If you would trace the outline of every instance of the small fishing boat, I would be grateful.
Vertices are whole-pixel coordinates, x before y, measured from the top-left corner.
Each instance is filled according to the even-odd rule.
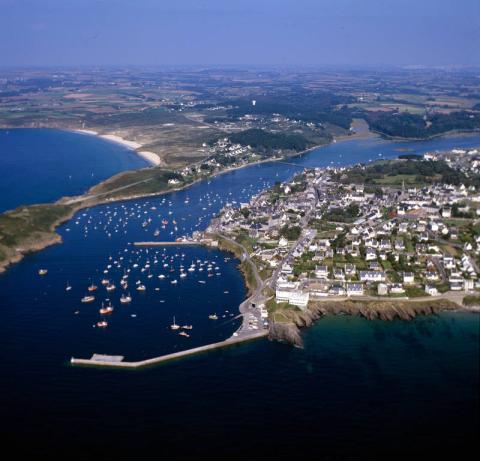
[[[39,269],[38,272],[39,275],[42,276],[47,274],[48,272],[48,270],[46,269]]]
[[[138,285],[136,289],[138,290],[136,291],[145,291],[146,289],[145,285],[141,284],[139,285]]]
[[[111,291],[115,290],[116,288],[117,287],[113,284],[108,284],[110,285],[106,286],[106,290],[110,292]]]
[[[90,292],[93,292],[97,290],[98,288],[97,286],[92,283],[88,288],[89,293]]]
[[[185,330],[192,330],[193,328],[193,326],[191,325],[183,325],[181,328]]]
[[[178,334],[181,336],[188,337],[190,337],[190,335],[184,331],[182,331]]]
[[[104,320],[100,320],[102,321],[97,322],[96,326],[100,328],[106,328],[108,326],[108,322]]]
[[[72,286],[67,282],[65,290],[68,291],[70,291],[72,288]]]
[[[102,279],[101,282],[101,284],[105,286],[108,285],[109,285],[110,282],[109,279]]]
[[[218,318],[219,317],[215,314],[211,314],[207,317],[211,320],[217,320]]]

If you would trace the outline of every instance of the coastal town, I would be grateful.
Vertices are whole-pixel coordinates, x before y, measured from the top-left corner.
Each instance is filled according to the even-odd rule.
[[[477,149],[451,151],[447,153],[426,153],[423,158],[407,155],[400,159],[381,163],[396,171],[406,167],[415,169],[416,175],[381,175],[374,186],[358,179],[358,170],[362,170],[367,179],[376,163],[351,167],[305,169],[289,181],[280,183],[252,197],[250,202],[226,206],[205,232],[222,235],[236,242],[246,250],[265,283],[262,287],[266,303],[259,306],[263,310],[267,309],[271,320],[279,321],[287,309],[306,310],[312,302],[348,299],[363,300],[416,300],[444,298],[459,302],[473,302],[480,287],[478,262],[480,254],[480,189],[475,185],[480,155]],[[445,170],[442,177],[453,175],[451,180],[417,174],[429,168]],[[467,184],[460,183],[454,174],[460,174]]]

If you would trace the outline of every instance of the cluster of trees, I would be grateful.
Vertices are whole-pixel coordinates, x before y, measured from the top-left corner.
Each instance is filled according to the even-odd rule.
[[[296,152],[305,150],[312,145],[306,138],[299,134],[272,133],[261,129],[254,128],[236,133],[230,134],[229,138],[232,143],[237,143],[244,146],[249,145],[254,149],[268,151],[274,149],[279,149],[296,151]]]
[[[453,130],[467,131],[480,129],[480,114],[464,111],[458,111],[447,114],[439,113],[430,115],[427,117],[418,114],[391,112],[365,112],[365,118],[369,125],[371,130],[379,132],[388,136],[408,138],[426,138]]]
[[[300,237],[301,232],[301,228],[298,226],[294,226],[284,225],[280,230],[280,236],[285,237],[286,239],[291,241],[296,240]]]
[[[362,165],[354,167],[349,170],[341,177],[341,181],[345,183],[359,183],[372,184],[386,176],[408,175],[417,176],[420,182],[427,183],[439,182],[447,184],[458,185],[463,184],[467,186],[473,185],[477,186],[480,185],[480,177],[477,175],[466,176],[463,172],[453,169],[445,161],[410,160],[398,162],[399,161],[380,162],[371,164],[366,167]]]
[[[324,216],[327,221],[340,222],[351,222],[355,220],[358,216],[359,212],[359,207],[357,204],[353,203],[344,209],[342,208],[337,208],[329,210]]]
[[[273,95],[264,95],[251,98],[256,100],[256,104],[252,106],[251,99],[243,99],[232,101],[228,101],[228,104],[236,106],[228,110],[227,114],[230,119],[237,119],[242,116],[249,114],[258,115],[268,115],[279,114],[289,118],[306,122],[323,123],[330,123],[348,129],[352,121],[352,112],[344,105],[354,101],[353,97],[340,95],[324,91],[317,92],[305,91],[296,91],[291,93],[280,93]]]

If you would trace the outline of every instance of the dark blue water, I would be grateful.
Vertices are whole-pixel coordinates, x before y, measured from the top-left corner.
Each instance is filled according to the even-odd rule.
[[[132,151],[118,144],[106,141],[94,136],[72,132],[49,129],[0,129],[0,170],[1,174],[0,185],[0,212],[25,204],[41,203],[54,201],[63,196],[81,194],[90,187],[119,172],[148,166],[147,162]]]
[[[270,163],[230,172],[182,191],[155,198],[101,206],[82,211],[58,230],[65,242],[30,256],[0,277],[0,298],[3,378],[0,382],[2,409],[11,440],[29,441],[21,446],[43,451],[114,453],[154,449],[156,453],[180,458],[194,453],[254,460],[266,455],[281,457],[293,452],[329,457],[333,454],[371,459],[373,453],[391,454],[458,451],[473,444],[478,428],[479,316],[474,314],[454,313],[407,322],[373,322],[347,317],[325,318],[304,333],[305,349],[300,350],[266,340],[136,372],[75,368],[68,366],[70,356],[89,357],[93,352],[125,355],[130,361],[227,338],[239,324],[232,316],[246,292],[234,259],[221,252],[199,248],[137,249],[130,243],[140,240],[168,240],[206,226],[211,218],[227,201],[243,202],[268,185],[291,176],[303,166],[326,166],[332,162],[344,164],[397,155],[402,144],[371,140],[340,142],[293,160],[298,166]],[[480,145],[480,136],[409,144],[413,152]],[[115,282],[118,288],[109,294],[100,285],[94,304],[84,305],[79,302],[91,280],[98,285],[103,276]],[[101,301],[109,298],[116,308],[105,331],[94,327]],[[129,290],[134,298],[130,306],[119,305],[119,278],[129,269]],[[189,338],[180,337],[169,329],[174,314],[178,323],[194,325]],[[180,279],[180,265],[188,268],[193,261],[197,270]],[[144,294],[134,290],[137,279],[147,286]],[[50,270],[44,278],[36,274],[40,267]],[[221,315],[218,321],[207,320],[211,312]],[[74,288],[65,292],[67,280]],[[150,268],[141,272],[148,260]],[[208,277],[207,263],[213,268]],[[150,217],[150,225],[141,226]]]

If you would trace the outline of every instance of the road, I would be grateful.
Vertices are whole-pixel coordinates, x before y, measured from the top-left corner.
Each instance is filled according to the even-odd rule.
[[[264,304],[266,299],[262,292],[266,286],[266,282],[259,275],[257,266],[251,259],[248,251],[245,246],[222,234],[218,234],[219,236],[242,250],[241,260],[242,262],[246,261],[252,268],[256,283],[256,287],[248,298],[240,304],[239,308],[240,312],[243,317],[242,325],[240,327],[233,335],[242,338],[256,335],[259,330],[263,329],[263,320],[261,317],[261,312],[259,308],[260,304]]]

